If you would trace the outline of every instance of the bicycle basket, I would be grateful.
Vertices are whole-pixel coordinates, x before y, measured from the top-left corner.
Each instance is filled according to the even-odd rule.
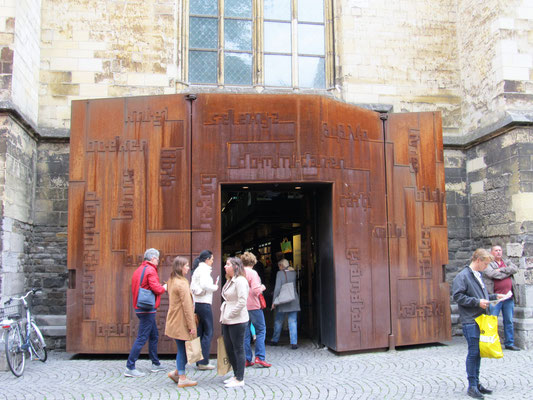
[[[18,304],[14,305],[9,305],[2,307],[0,307],[0,320],[9,319],[19,319],[21,318],[22,310],[22,304]]]

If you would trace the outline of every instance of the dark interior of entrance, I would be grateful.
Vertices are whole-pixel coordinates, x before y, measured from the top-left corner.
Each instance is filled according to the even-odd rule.
[[[333,266],[326,261],[332,259],[331,224],[322,225],[321,221],[331,221],[331,185],[327,184],[260,184],[222,185],[222,216],[221,220],[222,234],[222,253],[224,258],[241,254],[245,251],[253,251],[261,263],[255,267],[267,288],[264,293],[267,303],[265,318],[267,326],[267,340],[271,339],[274,313],[270,310],[278,267],[277,263],[280,258],[286,258],[298,274],[297,290],[299,294],[301,310],[298,316],[298,339],[310,339],[316,344],[323,344],[326,338],[322,338],[321,331],[328,331],[325,326],[332,327],[332,315],[324,315],[321,311],[324,297],[331,298],[334,288],[324,284],[331,279],[323,279],[322,275],[330,275]],[[279,341],[288,342],[288,337],[285,331]],[[326,290],[330,296],[323,296]]]

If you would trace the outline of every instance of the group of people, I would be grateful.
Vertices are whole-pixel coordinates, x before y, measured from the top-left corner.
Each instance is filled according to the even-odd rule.
[[[211,251],[205,250],[194,260],[191,282],[186,278],[190,268],[188,260],[180,255],[173,260],[172,269],[168,283],[160,284],[157,269],[159,262],[159,250],[149,248],[145,253],[143,262],[134,273],[132,279],[133,306],[139,321],[138,334],[129,355],[124,375],[128,377],[140,377],[145,375],[134,367],[144,344],[149,342],[149,357],[152,362],[151,372],[165,371],[157,355],[158,330],[156,325],[155,316],[162,294],[168,291],[169,303],[165,331],[165,335],[175,340],[177,346],[176,369],[167,374],[180,388],[198,385],[197,381],[187,378],[185,368],[187,362],[185,342],[200,337],[203,359],[196,363],[198,370],[212,370],[216,367],[208,362],[213,334],[213,318],[212,307],[213,293],[219,289],[219,276],[214,282],[212,276],[212,268],[214,257]],[[224,267],[226,278],[226,282],[221,290],[223,300],[220,310],[220,318],[223,340],[234,375],[223,382],[227,388],[244,386],[244,368],[254,365],[265,368],[272,367],[265,359],[266,324],[263,311],[264,303],[263,293],[266,289],[254,267],[257,263],[257,257],[251,252],[245,252],[241,256],[228,258]],[[288,318],[291,348],[297,349],[297,313],[300,309],[298,295],[292,302],[271,306],[277,310],[271,345],[277,345],[285,316]],[[282,259],[278,264],[280,270],[277,275],[274,298],[279,294],[282,284],[289,282],[296,283],[296,274],[286,259]],[[138,298],[139,288],[151,290],[155,296],[155,306],[150,309],[138,307]],[[252,350],[251,324],[255,330],[255,359]]]
[[[139,321],[138,334],[129,354],[125,376],[138,377],[145,375],[134,367],[144,343],[149,342],[149,357],[152,361],[151,372],[164,371],[157,354],[158,331],[154,315],[160,303],[160,296],[167,291],[170,299],[166,323],[165,334],[175,340],[177,346],[176,369],[167,374],[180,387],[195,386],[197,382],[187,378],[185,371],[186,359],[185,342],[200,336],[203,359],[197,363],[198,370],[211,370],[216,368],[208,362],[213,331],[213,315],[211,306],[214,292],[218,290],[219,276],[214,282],[212,276],[213,254],[205,249],[194,262],[195,266],[190,285],[187,278],[190,268],[188,260],[179,256],[174,259],[169,283],[160,284],[157,269],[159,262],[159,252],[155,249],[148,249],[145,253],[143,262],[134,273],[132,279],[132,289],[133,305]],[[483,313],[490,313],[497,316],[502,310],[504,323],[505,349],[519,351],[514,342],[513,312],[517,294],[513,278],[519,269],[508,260],[503,260],[501,246],[493,246],[490,251],[478,248],[473,254],[470,263],[454,278],[452,286],[452,296],[457,303],[464,336],[468,346],[466,365],[469,397],[480,399],[493,392],[480,382],[480,329],[475,319]],[[266,325],[260,297],[266,288],[262,283],[258,273],[253,268],[257,262],[256,255],[246,251],[241,257],[228,258],[224,268],[227,280],[221,291],[223,301],[220,311],[223,340],[234,375],[224,381],[225,388],[244,386],[244,369],[249,366],[271,367],[265,358]],[[288,319],[291,348],[297,349],[297,313],[300,309],[298,295],[293,301],[276,306],[273,301],[272,309],[277,310],[271,344],[276,345],[279,339],[285,315]],[[278,296],[284,283],[296,283],[296,272],[290,269],[287,259],[281,259],[278,264],[280,270],[277,274],[273,299]],[[155,294],[155,306],[151,309],[143,309],[137,306],[139,288],[149,289]],[[255,330],[255,360],[252,352],[250,327],[252,323]],[[490,300],[503,300],[491,306]]]
[[[475,319],[484,313],[489,313],[497,317],[502,310],[504,327],[505,348],[514,351],[520,350],[514,343],[513,315],[517,292],[514,283],[513,275],[518,272],[518,267],[508,260],[503,260],[501,246],[495,244],[490,251],[483,249],[477,249],[473,254],[470,264],[461,271],[455,278],[452,285],[452,296],[457,303],[464,336],[468,346],[466,361],[466,369],[468,381],[468,388],[467,393],[471,398],[483,399],[485,394],[491,394],[492,390],[484,386],[480,381],[480,364],[481,360],[479,344],[480,338],[480,329]],[[510,291],[512,296],[495,304],[491,305],[490,300],[503,299],[508,296]]]

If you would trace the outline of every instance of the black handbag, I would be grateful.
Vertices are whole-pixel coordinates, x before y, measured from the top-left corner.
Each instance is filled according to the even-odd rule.
[[[147,266],[145,266],[143,270],[139,285],[139,288],[137,302],[137,308],[144,310],[153,310],[155,307],[155,295],[151,290],[142,288],[141,286]]]

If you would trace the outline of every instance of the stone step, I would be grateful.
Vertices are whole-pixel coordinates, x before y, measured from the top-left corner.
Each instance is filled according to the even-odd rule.
[[[44,336],[53,337],[62,337],[66,336],[66,315],[35,315],[36,322]]]

